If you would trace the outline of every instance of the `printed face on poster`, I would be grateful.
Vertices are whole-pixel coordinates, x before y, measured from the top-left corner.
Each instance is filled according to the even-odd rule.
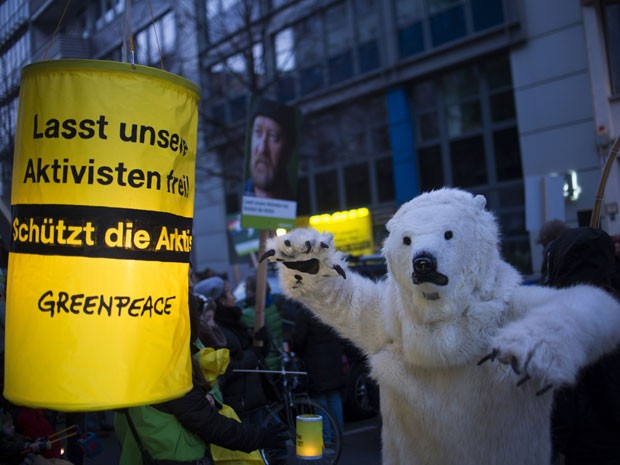
[[[270,230],[280,228],[292,229],[296,216],[297,174],[299,154],[300,113],[297,108],[264,98],[255,96],[251,99],[246,136],[245,179],[242,207],[242,227]]]

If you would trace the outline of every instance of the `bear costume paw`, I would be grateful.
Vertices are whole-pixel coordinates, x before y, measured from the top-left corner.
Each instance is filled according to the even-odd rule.
[[[303,284],[303,274],[328,276],[333,275],[339,275],[346,280],[346,273],[343,266],[342,254],[334,249],[333,242],[333,235],[329,233],[319,233],[312,229],[295,229],[288,234],[270,239],[265,246],[267,250],[260,259],[261,262],[266,259],[280,263],[285,267],[295,272],[294,277],[298,286]]]

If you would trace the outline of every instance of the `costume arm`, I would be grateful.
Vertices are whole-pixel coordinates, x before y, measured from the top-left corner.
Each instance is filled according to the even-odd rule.
[[[620,341],[620,303],[612,296],[599,288],[583,285],[559,290],[535,286],[521,286],[516,292],[513,299],[513,309],[515,313],[513,321],[500,330],[493,340],[493,347],[498,348],[497,358],[506,363],[511,363],[521,376],[525,374],[542,380],[543,384],[558,386],[575,382],[579,370],[615,348]]]

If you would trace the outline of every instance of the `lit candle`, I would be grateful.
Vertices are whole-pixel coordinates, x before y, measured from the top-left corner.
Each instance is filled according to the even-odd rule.
[[[298,458],[307,460],[320,459],[323,453],[322,416],[314,414],[305,414],[296,416],[296,454]]]

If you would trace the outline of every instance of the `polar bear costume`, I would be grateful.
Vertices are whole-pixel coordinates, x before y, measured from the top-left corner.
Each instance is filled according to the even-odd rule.
[[[331,235],[301,228],[267,242],[264,258],[278,262],[280,281],[286,294],[308,306],[317,315],[366,352],[373,374],[380,385],[384,465],[548,465],[550,460],[550,415],[554,387],[575,382],[579,369],[614,348],[620,341],[620,303],[602,290],[584,285],[562,290],[522,285],[519,273],[502,259],[498,249],[499,235],[495,217],[485,209],[486,198],[456,189],[447,188],[423,194],[404,204],[387,224],[389,234],[382,249],[388,264],[388,279],[377,283],[348,270],[342,254],[334,249]]]

